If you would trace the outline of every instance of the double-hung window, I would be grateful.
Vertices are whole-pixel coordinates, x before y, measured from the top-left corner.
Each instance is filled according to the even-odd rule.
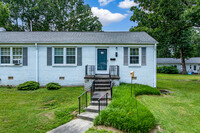
[[[140,55],[141,51],[140,53],[140,48],[128,48],[130,49],[129,52],[129,64],[132,65],[140,65],[140,61],[141,63],[140,59]]]
[[[76,65],[76,56],[77,58],[76,52],[76,48],[71,48],[66,47],[62,48],[54,48],[54,64],[57,65]]]
[[[10,64],[11,62],[11,54],[10,56],[11,52],[10,50],[12,49],[9,48],[1,48],[1,64]]]
[[[18,47],[4,47],[0,48],[1,53],[0,51],[0,54],[1,58],[0,59],[1,60],[0,63],[0,64],[4,65],[9,64],[14,64],[14,63],[16,60],[20,63],[22,63],[22,48]]]

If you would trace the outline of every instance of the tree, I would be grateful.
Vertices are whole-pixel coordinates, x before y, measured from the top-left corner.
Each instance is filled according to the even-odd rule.
[[[9,13],[8,5],[6,4],[2,4],[4,3],[0,2],[0,27],[5,27],[6,28],[8,24],[10,16],[10,11]]]
[[[191,44],[191,27],[195,26],[200,28],[200,23],[199,19],[200,13],[200,4],[199,0],[134,0],[139,3],[139,6],[130,7],[132,12],[133,10],[133,14],[130,19],[130,20],[138,23],[138,26],[130,28],[130,31],[141,31],[141,30],[145,31],[155,38],[159,42],[158,47],[158,57],[170,57],[181,58],[182,63],[183,71],[182,73],[186,74],[185,58],[188,58],[192,56],[191,51],[193,47]]]
[[[196,57],[200,57],[200,29],[196,28],[194,28],[192,34],[192,42],[194,47],[194,51],[193,56]]]
[[[98,19],[97,17],[93,16],[93,15],[89,6],[90,5],[84,5],[84,1],[82,0],[17,0],[19,1],[13,0],[2,0],[3,2],[8,3],[9,3],[11,11],[11,16],[13,21],[13,25],[15,25],[14,31],[15,30],[26,30],[30,31],[31,29],[34,31],[101,31],[102,29],[102,25]]]

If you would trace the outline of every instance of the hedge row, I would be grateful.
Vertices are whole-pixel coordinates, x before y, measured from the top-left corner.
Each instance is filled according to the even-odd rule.
[[[147,132],[151,130],[156,125],[156,121],[155,118],[148,108],[147,109],[144,105],[134,98],[134,95],[131,98],[131,86],[128,84],[123,84],[118,87],[114,87],[113,94],[113,99],[106,109],[102,111],[101,111],[99,116],[95,118],[94,123],[96,125],[100,125],[111,126],[120,130],[127,132]],[[136,95],[160,95],[160,91],[155,88],[150,87],[145,85],[136,85]],[[137,119],[137,114],[136,103],[137,102],[138,113],[138,117]],[[133,88],[133,92],[134,94],[134,89]]]
[[[178,74],[178,69],[172,66],[160,66],[162,67],[157,67],[157,72],[159,73],[172,74]]]

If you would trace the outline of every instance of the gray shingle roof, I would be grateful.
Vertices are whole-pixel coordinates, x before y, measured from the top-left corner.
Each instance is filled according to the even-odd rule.
[[[96,43],[107,44],[111,43],[116,44],[114,43],[122,44],[126,43],[135,44],[154,44],[158,42],[145,32],[0,32],[0,43],[36,43],[34,42],[41,43]]]
[[[181,64],[181,59],[169,58],[157,58],[157,64]],[[193,58],[188,58],[190,59],[186,60],[186,64],[193,64],[197,63],[200,64],[200,57],[191,57]]]

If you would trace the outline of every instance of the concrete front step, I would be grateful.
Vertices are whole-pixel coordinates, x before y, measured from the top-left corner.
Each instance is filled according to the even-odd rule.
[[[95,79],[110,79],[109,75],[95,75]]]
[[[98,106],[99,102],[98,104],[98,101],[92,101],[91,100],[90,105],[93,105]],[[106,104],[105,100],[103,101],[101,101],[100,104],[102,106],[106,106]],[[111,101],[108,101],[108,105],[110,102]]]
[[[86,110],[86,111],[91,112],[99,113],[97,112],[99,112],[99,108],[98,105],[91,105],[87,107]],[[106,107],[107,106],[100,106],[100,110],[104,110]]]
[[[107,92],[108,92],[108,97],[107,98],[110,99],[111,99],[111,97],[108,91],[96,91],[93,93],[92,100],[95,101],[96,101],[103,95]],[[105,98],[106,100],[106,96],[103,96],[102,100],[105,100]]]
[[[97,84],[95,84],[95,87],[110,87],[110,84],[104,83],[99,84],[101,83]]]
[[[95,87],[95,91],[106,91],[110,90],[110,87]]]
[[[95,83],[96,84],[100,84],[105,83],[106,84],[110,84],[110,80],[99,79],[98,81],[96,78]]]
[[[89,112],[87,111],[85,112],[84,112],[80,114],[77,115],[78,118],[86,120],[93,121],[94,120],[97,115],[98,117],[98,113],[93,112]]]

